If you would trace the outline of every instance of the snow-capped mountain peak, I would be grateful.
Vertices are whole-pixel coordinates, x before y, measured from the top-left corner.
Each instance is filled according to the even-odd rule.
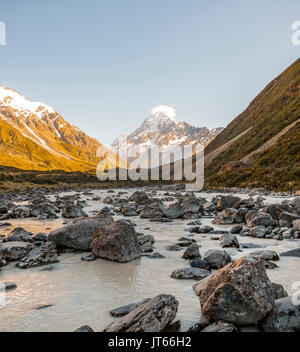
[[[175,119],[176,115],[176,109],[170,106],[164,105],[160,105],[152,109],[150,114],[145,120],[140,127],[139,132],[139,133],[152,132],[159,131],[168,127],[176,123]]]
[[[42,118],[44,114],[54,114],[55,110],[51,107],[42,103],[38,102],[32,102],[27,99],[16,91],[9,88],[4,87],[0,85],[0,101],[2,106],[7,106],[25,115],[34,114],[40,118]]]

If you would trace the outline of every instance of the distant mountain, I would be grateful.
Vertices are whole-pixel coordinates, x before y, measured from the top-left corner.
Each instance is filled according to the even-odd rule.
[[[45,170],[86,171],[91,171],[95,172],[96,166],[100,159],[97,159],[96,152],[100,146],[112,157],[108,163],[108,167],[115,167],[116,156],[95,139],[90,137],[78,128],[69,123],[57,112],[51,107],[42,103],[34,102],[30,101],[14,90],[0,86],[0,164],[6,166],[11,166],[22,169]],[[123,168],[127,166],[122,161],[118,161]]]
[[[210,130],[206,127],[195,127],[185,122],[175,122],[176,112],[175,108],[169,106],[161,105],[152,109],[151,113],[135,131],[127,135],[122,135],[116,138],[110,147],[114,152],[119,153],[120,157],[124,159],[129,155],[128,161],[134,166],[138,166],[147,168],[148,166],[145,160],[150,148],[156,149],[161,148],[162,154],[157,162],[162,165],[165,161],[165,156],[171,152],[174,154],[174,161],[180,159],[180,154],[176,160],[176,155],[181,146],[191,145],[190,146],[200,144],[205,146],[211,142],[224,128],[217,128]],[[152,164],[152,167],[159,166]]]
[[[300,59],[299,59],[270,83],[250,104],[247,109],[229,124],[205,149],[205,162],[206,166],[205,181],[207,186],[254,187],[262,187],[281,190],[300,190]]]

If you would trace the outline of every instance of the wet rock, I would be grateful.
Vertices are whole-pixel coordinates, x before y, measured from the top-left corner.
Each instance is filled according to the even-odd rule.
[[[292,249],[288,251],[280,253],[280,256],[283,257],[300,257],[300,248],[294,248],[296,249]]]
[[[257,251],[250,253],[250,255],[256,258],[267,260],[275,261],[279,261],[279,257],[277,253],[275,251],[271,250],[268,250],[264,249],[266,250]]]
[[[4,283],[4,285],[5,291],[9,291],[14,290],[18,287],[17,286],[16,284],[11,282],[6,282],[8,283]]]
[[[224,225],[233,224],[233,220],[237,210],[232,208],[230,208],[223,210],[221,213],[216,216],[212,222],[212,224],[220,225]]]
[[[190,263],[190,266],[194,268],[198,268],[208,270],[210,269],[209,263],[204,260],[203,260],[199,258],[197,258],[193,259]]]
[[[243,229],[243,226],[239,225],[235,225],[237,226],[233,226],[230,231],[231,234],[240,234]]]
[[[287,212],[284,212],[280,214],[279,220],[282,227],[284,226],[291,227],[293,226],[293,222],[297,220],[300,220],[300,216],[299,215]]]
[[[13,225],[11,223],[3,222],[1,223],[0,224],[0,228],[9,227]]]
[[[37,247],[36,247],[28,254],[24,257],[22,259],[17,265],[20,269],[25,269],[39,266],[57,263],[59,262],[58,255],[56,251],[55,247],[52,242],[51,244],[50,242]]]
[[[262,262],[250,257],[245,257],[234,263],[228,265],[211,276],[206,285],[202,290],[200,296],[200,301],[203,314],[210,319],[216,321],[221,320],[238,325],[248,325],[255,324],[267,315],[272,310],[275,301],[272,284],[267,275],[264,266]]]
[[[283,298],[288,297],[288,294],[282,285],[278,284],[273,282],[272,285],[275,298],[275,300]]]
[[[110,260],[122,263],[130,261],[141,257],[141,248],[134,226],[122,220],[112,223],[109,225],[101,227],[96,229],[94,233],[94,238],[91,245],[92,250],[94,255],[101,258]]]
[[[237,197],[230,195],[226,195],[228,196],[221,196],[218,201],[217,205],[217,209],[220,211],[221,211],[225,210],[223,209],[234,208],[237,203],[241,200],[239,197]]]
[[[231,248],[229,247],[235,248],[239,248],[240,246],[238,240],[236,236],[231,234],[224,234],[221,236],[220,243],[221,247],[224,248]]]
[[[239,328],[238,328],[232,324],[221,321],[218,321],[211,325],[210,325],[202,330],[201,332],[205,333],[225,333],[229,332],[230,333],[239,332]]]
[[[266,227],[271,226],[274,224],[274,220],[272,218],[269,214],[262,212],[260,212],[253,210],[246,214],[246,216],[245,219],[249,228],[253,228],[258,226],[262,226]]]
[[[86,256],[85,256],[81,258],[82,261],[91,262],[96,260],[97,259],[95,255],[91,254]]]
[[[105,204],[112,204],[113,203],[113,199],[111,197],[107,197],[105,198],[101,201]]]
[[[245,222],[245,220],[246,214],[250,211],[246,208],[239,208],[236,212],[233,217],[233,223],[240,224]]]
[[[65,248],[70,248],[76,250],[82,250],[87,251],[91,250],[91,243],[93,239],[93,234],[96,229],[114,222],[111,216],[102,215],[92,219],[81,220],[77,222],[63,227],[54,231],[49,234],[49,240],[55,243],[58,249]]]
[[[257,238],[263,238],[265,237],[266,229],[264,226],[258,226],[254,227],[250,229],[249,230],[249,236]]]
[[[40,233],[32,235],[32,238],[34,242],[47,242],[48,240],[48,235],[43,233]]]
[[[80,206],[71,204],[67,204],[62,210],[62,216],[65,218],[74,218],[87,217],[87,215],[82,209]]]
[[[275,305],[273,309],[267,317],[261,322],[261,326],[265,332],[300,332],[300,305],[294,303],[292,297],[285,297],[275,301]]]
[[[4,237],[4,242],[28,242],[33,243],[33,241],[32,234],[28,232],[24,229],[22,227],[18,227],[13,230],[10,233],[5,239]]]
[[[132,303],[112,310],[111,309],[110,314],[114,317],[122,317],[128,314],[137,308],[143,305],[151,300],[151,298],[148,298],[136,303]]]
[[[75,333],[79,333],[84,332],[93,333],[94,331],[90,326],[86,325],[84,326],[83,326],[79,328],[74,331]]]
[[[196,243],[192,243],[185,251],[182,257],[182,258],[186,259],[190,259],[199,258],[200,256],[199,247]]]
[[[172,204],[163,212],[164,216],[170,219],[177,219],[182,218],[184,214],[184,210],[180,204],[178,203],[174,203],[176,204]]]
[[[172,245],[169,245],[167,248],[167,250],[172,251],[181,251],[182,249],[182,247],[176,244]]]
[[[144,254],[142,255],[151,259],[162,259],[166,257],[161,254],[157,252],[153,253],[147,254]]]
[[[150,219],[150,222],[166,223],[169,223],[174,221],[171,219],[166,218],[162,217],[156,217],[152,219]]]
[[[279,220],[280,214],[285,211],[284,207],[278,204],[272,204],[264,208],[263,209],[264,212],[269,214],[275,220]]]
[[[23,206],[18,206],[14,208],[13,209],[10,216],[13,218],[29,218],[31,215],[30,207],[29,206],[21,205]]]
[[[37,204],[31,207],[30,211],[32,217],[36,217],[48,219],[49,218],[53,219],[58,218],[58,217],[57,213],[58,209],[51,205],[46,203],[41,203],[43,204]]]
[[[160,295],[139,307],[134,310],[119,320],[113,323],[106,328],[105,328],[104,332],[160,332],[166,329],[172,322],[176,316],[178,307],[178,302],[174,296],[168,295]]]
[[[201,280],[207,277],[211,274],[210,271],[198,268],[192,267],[190,268],[185,268],[176,270],[172,273],[171,278],[176,279],[186,279]]]
[[[214,229],[213,227],[209,226],[194,226],[196,227],[191,227],[184,230],[187,232],[196,233],[200,234],[204,234],[211,233]]]
[[[141,235],[143,236],[138,236],[138,241],[141,246],[150,247],[154,244],[155,241],[153,236],[151,235]]]
[[[2,258],[7,261],[14,261],[19,260],[27,255],[34,247],[35,246],[31,243],[27,242],[17,242],[13,241],[15,242],[10,242],[4,243],[1,245],[0,243],[0,258],[2,253]]]
[[[227,253],[225,250],[211,249],[212,250],[208,250],[205,254],[205,258],[204,258],[209,264],[211,268],[215,269],[219,269],[231,262],[231,258]]]

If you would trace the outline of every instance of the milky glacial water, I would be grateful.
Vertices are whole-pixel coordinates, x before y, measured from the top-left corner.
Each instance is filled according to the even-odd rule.
[[[17,269],[14,262],[4,267],[0,272],[0,281],[17,283],[17,289],[6,294],[6,305],[0,309],[0,331],[72,331],[87,323],[96,331],[101,331],[114,320],[109,314],[110,310],[120,306],[164,293],[174,295],[179,302],[179,309],[177,317],[182,323],[181,331],[185,331],[200,319],[200,307],[198,299],[191,288],[197,282],[192,280],[176,280],[169,277],[174,270],[190,266],[188,262],[181,258],[183,252],[171,252],[165,249],[169,244],[177,242],[180,237],[189,235],[184,230],[190,220],[178,220],[171,223],[152,223],[147,220],[133,217],[137,225],[136,230],[145,234],[152,234],[155,239],[155,251],[164,255],[165,259],[152,259],[144,257],[126,264],[121,264],[99,259],[93,262],[83,262],[81,258],[83,254],[64,254],[60,256],[60,263],[48,266],[24,270]],[[289,294],[293,294],[292,283],[300,280],[300,258],[282,257],[278,263],[279,268],[267,271],[271,280],[283,285]],[[0,234],[5,234],[11,231],[15,226],[21,226],[34,233],[43,232],[47,233],[62,226],[67,220],[61,219],[42,221],[34,219],[18,219],[9,221],[13,225],[10,229],[1,230]],[[240,243],[254,243],[262,245],[279,253],[288,249],[300,246],[300,241],[281,241],[243,237],[238,237]],[[87,199],[89,206],[84,209],[90,216],[106,205],[100,201],[90,201],[94,195],[103,198],[108,195],[106,191],[93,191],[93,196],[88,196],[81,195],[81,199]],[[220,248],[219,242],[211,239],[216,236],[195,234],[194,237],[200,246],[200,253],[203,255],[207,249]],[[228,249],[229,253],[236,259],[256,249],[244,250],[240,252],[235,249]],[[266,203],[272,203],[281,202],[283,198],[273,198],[267,197]],[[211,219],[202,219],[203,225],[211,225]],[[216,194],[198,194],[210,199]],[[214,226],[215,229],[229,229],[230,226]],[[46,305],[53,305],[44,309],[36,310],[35,308]],[[130,190],[124,198],[135,190]],[[247,195],[239,195],[245,199]],[[114,218],[120,219],[121,215]]]

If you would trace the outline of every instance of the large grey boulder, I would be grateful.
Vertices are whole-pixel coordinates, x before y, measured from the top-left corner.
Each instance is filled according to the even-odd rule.
[[[239,197],[237,197],[230,195],[226,195],[228,196],[221,196],[218,201],[217,205],[217,209],[220,211],[221,211],[228,208],[234,208],[237,203],[241,200]]]
[[[58,254],[57,253],[55,247],[52,243],[47,243],[40,246],[35,247],[29,254],[22,258],[20,262],[16,265],[21,269],[25,269],[45,265],[57,263],[59,262]]]
[[[6,260],[7,261],[14,261],[19,260],[24,257],[35,247],[32,243],[26,242],[22,242],[12,241],[14,242],[9,242],[1,244],[0,245],[0,259],[2,254],[2,259]]]
[[[265,237],[266,229],[264,226],[255,226],[257,227],[250,228],[249,231],[249,236],[257,238],[263,238]]]
[[[160,332],[164,330],[170,325],[176,316],[179,304],[175,297],[171,295],[165,295],[163,294],[158,296],[134,310],[122,318],[113,323],[104,329],[104,332]]]
[[[267,315],[272,310],[275,302],[273,288],[272,284],[267,275],[263,262],[251,257],[244,257],[234,263],[228,265],[211,276],[207,281],[205,287],[201,289],[200,300],[203,314],[209,319],[214,321],[223,320],[230,323],[238,325],[248,325],[255,324]]]
[[[65,218],[72,218],[87,217],[87,215],[82,209],[80,206],[72,204],[67,204],[62,210],[62,216]]]
[[[164,211],[163,215],[168,218],[171,219],[175,219],[182,218],[184,214],[184,210],[180,204],[178,203],[174,203],[176,204],[172,204]]]
[[[235,326],[232,324],[221,321],[219,321],[205,328],[200,332],[205,333],[230,333],[239,332],[239,329]]]
[[[33,243],[33,241],[32,234],[28,232],[23,228],[22,227],[18,227],[14,229],[13,229],[8,236],[4,238],[4,242],[28,242]]]
[[[240,246],[238,240],[236,236],[231,234],[223,234],[220,239],[220,244],[222,248],[239,248]]]
[[[56,244],[57,248],[71,248],[71,249],[87,251],[91,250],[91,243],[93,239],[93,234],[96,229],[109,224],[113,222],[112,217],[107,215],[103,215],[92,219],[88,219],[79,221],[69,225],[65,226],[50,233],[48,239]]]
[[[274,221],[271,216],[267,213],[253,210],[253,211],[248,212],[245,217],[246,222],[248,227],[251,228],[253,228],[257,226],[262,226],[266,227],[271,226],[274,224]]]
[[[185,251],[182,257],[182,258],[187,259],[191,259],[189,260],[196,258],[200,258],[201,256],[200,257],[199,247],[196,243],[192,243]]]
[[[100,258],[107,259],[118,262],[123,263],[136,259],[141,257],[141,247],[139,243],[137,234],[133,225],[123,220],[119,220],[121,221],[111,223],[111,224],[97,228],[94,233],[94,238],[91,244],[91,247],[94,255]]]
[[[227,208],[217,215],[215,217],[212,222],[212,224],[220,225],[224,225],[233,224],[235,215],[237,211],[236,209],[232,208]]]
[[[57,207],[56,209],[53,205],[46,203],[42,203],[40,204],[36,204],[33,206],[32,206],[30,210],[31,214],[32,217],[49,218],[53,219],[58,218],[57,211]]]
[[[280,253],[280,256],[283,257],[300,257],[300,248],[294,248],[296,249],[292,249],[285,252]]]
[[[275,305],[273,309],[270,313],[261,323],[263,330],[267,332],[300,332],[300,305],[293,302],[292,297],[285,297],[275,301]]]
[[[279,220],[282,227],[287,226],[287,227],[291,227],[293,226],[293,222],[297,220],[300,220],[300,216],[296,214],[288,212],[284,212],[280,214]]]

